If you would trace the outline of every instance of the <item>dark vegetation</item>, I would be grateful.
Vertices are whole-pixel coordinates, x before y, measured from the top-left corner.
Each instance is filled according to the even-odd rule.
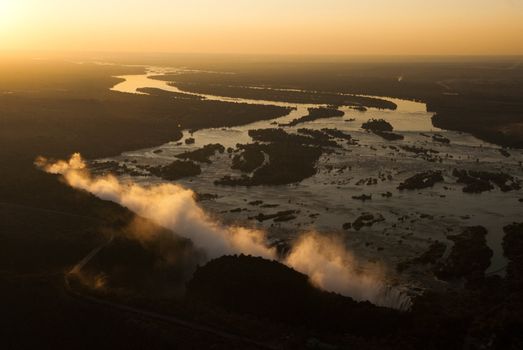
[[[324,128],[320,130],[311,129],[305,128],[301,128],[297,130],[299,134],[307,135],[314,139],[321,140],[324,145],[335,147],[340,147],[336,143],[335,139],[340,140],[345,140],[350,145],[357,145],[357,140],[353,139],[351,135],[335,128]]]
[[[273,90],[269,88],[258,88],[254,89],[243,86],[234,86],[217,83],[210,84],[207,82],[201,83],[196,79],[189,82],[189,78],[200,74],[188,73],[188,74],[169,76],[169,75],[153,77],[157,79],[169,81],[175,81],[174,85],[186,92],[193,93],[211,94],[220,96],[245,98],[259,100],[278,101],[296,103],[325,104],[339,106],[354,106],[358,108],[372,107],[383,109],[394,109],[398,106],[391,102],[377,98],[372,98],[360,96],[350,96],[337,93],[310,91],[291,91]],[[210,73],[204,78],[209,78],[209,81],[223,81],[224,76],[220,74],[214,74]]]
[[[253,144],[252,148],[264,153],[268,155],[269,161],[264,165],[256,169],[251,176],[244,175],[241,177],[236,177],[226,176],[214,182],[218,185],[240,186],[279,185],[284,185],[299,182],[316,174],[316,163],[322,153],[321,148],[297,143],[276,142],[267,144]]]
[[[352,141],[353,139],[351,135],[344,132],[340,130],[336,129],[325,128],[321,130],[323,131],[323,132],[334,138],[347,140],[348,141]]]
[[[508,151],[504,149],[500,149],[499,152],[500,150],[500,154],[501,154],[505,157],[507,158],[511,156],[511,155]]]
[[[381,222],[385,220],[381,214],[364,213],[358,217],[352,224],[352,228],[353,228],[357,231],[361,230],[364,227],[370,227],[374,225],[376,223]]]
[[[483,171],[463,170],[453,169],[453,176],[457,178],[457,182],[464,184],[463,192],[470,193],[479,193],[492,190],[494,189],[493,183],[503,192],[507,192],[521,189],[520,180],[508,174],[500,172],[496,173]]]
[[[388,141],[397,141],[405,139],[403,135],[390,132],[380,131],[374,131],[373,133],[379,136]]]
[[[144,174],[137,169],[129,167],[127,163],[121,163],[114,161],[93,161],[88,164],[89,169],[96,174],[109,175],[107,174],[118,175],[124,175],[139,176]]]
[[[309,114],[305,116],[295,119],[290,122],[286,124],[280,124],[280,126],[295,126],[301,123],[311,122],[320,119],[338,117],[343,117],[345,113],[344,112],[334,108],[325,108],[309,108],[308,110]]]
[[[386,121],[382,119],[371,119],[366,122],[362,124],[362,129],[373,132],[375,134],[389,141],[395,141],[404,139],[403,135],[392,133],[393,129],[392,125]]]
[[[421,154],[428,156],[431,154],[437,154],[440,152],[432,149],[428,149],[421,147],[414,146],[408,145],[404,145],[400,147],[407,152],[418,154],[418,155]]]
[[[430,245],[427,251],[416,257],[409,260],[398,263],[397,268],[400,272],[404,271],[412,266],[421,265],[429,265],[427,264],[435,265],[443,256],[447,248],[447,245],[441,242],[437,241]]]
[[[213,200],[218,198],[218,196],[217,194],[209,193],[203,193],[195,192],[195,200],[198,202]]]
[[[399,349],[424,347],[434,349],[461,349],[466,341],[481,347],[490,343],[494,349],[517,347],[521,340],[521,318],[522,286],[521,261],[523,245],[523,224],[513,224],[505,227],[506,235],[504,242],[505,254],[509,260],[506,279],[484,275],[492,254],[485,241],[486,230],[481,227],[466,227],[460,234],[449,236],[454,244],[448,257],[442,257],[446,245],[435,241],[426,253],[407,262],[405,268],[428,263],[439,277],[455,281],[466,280],[465,289],[449,292],[426,292],[416,298],[412,309],[406,313],[377,307],[369,303],[358,303],[349,298],[319,290],[311,286],[306,276],[276,262],[248,256],[224,256],[198,268],[187,284],[187,294],[183,304],[175,305],[159,298],[157,289],[149,298],[144,294],[138,297],[124,293],[131,303],[149,304],[153,310],[172,311],[214,326],[227,328],[256,339],[278,339],[277,344],[285,348],[304,348],[312,336],[331,346],[370,349]],[[156,251],[155,258],[142,248],[152,243],[142,242],[142,246],[119,239],[109,253],[115,254],[120,262],[108,259],[87,268],[94,274],[101,269],[108,272],[107,282],[122,287],[127,275],[135,269],[125,270],[129,252],[133,251],[136,259],[147,266],[155,262],[151,275],[161,281],[162,271],[169,266],[164,257],[169,250]],[[122,291],[147,291],[147,285],[133,285],[134,281]],[[177,275],[173,273],[162,281],[166,286],[175,285]],[[174,239],[172,245],[178,249],[191,249],[184,242]],[[164,245],[154,243],[151,251]],[[147,271],[137,265],[138,273]],[[144,276],[143,282],[150,280],[150,276]]]
[[[510,261],[507,270],[507,275],[508,279],[511,284],[510,286],[513,291],[519,293],[523,292],[523,222],[521,223],[514,223],[504,227],[505,236],[503,242],[503,248],[506,256]]]
[[[203,257],[202,253],[195,249],[190,240],[177,236],[170,231],[155,226],[144,220],[139,219],[133,223],[140,229],[128,227],[116,233],[112,242],[98,253],[81,271],[82,278],[93,284],[90,286],[103,292],[105,290],[118,290],[121,294],[130,293],[152,297],[167,298],[179,298],[183,296],[185,283]]]
[[[106,91],[118,80],[110,76],[135,72],[140,69],[33,61],[0,65],[0,206],[0,279],[2,303],[1,331],[3,348],[121,348],[124,341],[126,348],[191,348],[244,349],[253,347],[218,335],[173,325],[86,302],[64,291],[64,272],[94,248],[107,240],[108,234],[131,230],[137,235],[144,232],[129,225],[136,217],[124,208],[67,187],[54,176],[42,173],[31,165],[36,155],[63,158],[78,150],[89,158],[115,155],[132,149],[150,147],[180,138],[180,129],[229,126],[286,114],[286,110],[275,107],[231,104],[160,96],[136,96]],[[210,269],[227,270],[221,275],[200,273],[195,281],[189,312],[185,316],[232,331],[241,330],[246,336],[273,339],[284,348],[305,348],[312,337],[341,348],[372,349],[461,349],[466,348],[519,349],[523,343],[523,225],[518,223],[505,227],[504,251],[509,262],[506,277],[486,276],[481,271],[487,258],[483,235],[478,228],[461,237],[450,237],[456,242],[449,260],[441,265],[448,277],[464,276],[468,281],[464,290],[449,292],[428,292],[417,299],[411,312],[404,315],[315,290],[293,271],[275,272],[286,267],[268,267],[266,262],[216,263]],[[507,59],[483,62],[472,59],[472,63],[455,61],[375,64],[277,64],[261,69],[253,69],[251,64],[232,64],[239,74],[226,76],[227,83],[297,87],[313,90],[366,93],[425,100],[437,115],[434,119],[437,126],[470,132],[486,140],[514,147],[522,147],[521,96],[522,67]],[[147,282],[147,272],[129,261],[145,250],[119,237],[110,254],[100,256],[98,268],[109,266],[107,273],[118,277],[108,281],[117,287],[128,284],[130,274],[120,269],[129,266],[138,269]],[[154,243],[144,243],[155,255],[137,259],[149,266],[164,266],[164,255]],[[208,74],[191,74],[182,78],[207,83]],[[157,307],[158,299],[148,300],[140,294],[141,306]],[[308,315],[305,321],[294,321],[295,316],[287,310],[297,310],[297,315]],[[321,153],[315,144],[293,146],[298,153],[303,146]],[[253,295],[266,309],[248,301],[245,295]],[[231,69],[231,64],[215,63],[213,69]],[[114,254],[125,261],[120,263],[107,258]],[[274,288],[272,274],[277,278],[282,288]],[[166,312],[172,304],[162,304],[159,311]],[[467,264],[453,255],[462,255],[470,260]],[[117,302],[130,302],[131,298],[126,294]],[[284,300],[289,304],[270,303],[266,300]],[[266,275],[265,270],[270,271],[271,279],[258,277]],[[233,306],[229,294],[238,296]],[[164,279],[161,270],[152,276]],[[171,282],[178,276],[167,274]],[[202,290],[210,283],[213,289]]]
[[[265,157],[259,145],[260,144],[248,144],[246,145],[240,145],[236,146],[241,150],[241,153],[233,156],[232,163],[232,169],[240,170],[243,172],[250,173],[261,166],[264,163]]]
[[[123,175],[138,176],[142,176],[153,175],[169,181],[172,181],[187,177],[196,176],[202,173],[201,166],[192,161],[180,160],[176,160],[166,165],[159,165],[155,166],[151,165],[138,165],[127,162],[121,163],[114,161],[97,161],[89,162],[88,166],[91,172],[97,175],[106,175],[110,174],[119,176]]]
[[[437,142],[445,144],[449,144],[450,142],[451,141],[447,138],[439,134],[435,134],[432,136],[432,140],[435,142]]]
[[[153,175],[169,181],[174,181],[182,178],[196,176],[201,174],[201,167],[197,164],[191,161],[176,160],[167,165],[163,166],[146,166],[146,170],[147,170]]]
[[[310,284],[307,276],[276,262],[248,256],[224,256],[210,262],[203,267],[198,268],[187,287],[187,297],[214,307],[218,306],[224,309],[290,324],[332,332],[345,331],[358,336],[371,336],[393,331],[397,328],[398,320],[404,318],[397,312],[389,309],[379,308],[367,302],[358,303],[349,298],[319,290]]]
[[[362,124],[362,129],[370,131],[390,132],[394,130],[391,124],[386,121],[382,119],[371,119],[366,122]]]
[[[421,158],[429,162],[434,162],[438,161],[439,157],[438,155],[440,152],[436,150],[420,147],[408,145],[401,145],[400,148],[405,151],[410,153],[414,153],[416,158],[417,157]]]
[[[444,181],[441,171],[427,171],[415,175],[407,179],[398,186],[398,190],[414,190],[423,189],[427,188],[432,187],[437,183]]]
[[[80,348],[121,347],[124,338],[128,348],[159,348],[184,344],[204,348],[212,344],[224,349],[244,347],[211,334],[202,339],[200,332],[172,326],[149,325],[134,316],[88,304],[68,295],[64,290],[63,273],[95,247],[107,239],[103,231],[118,230],[135,216],[119,206],[65,186],[56,176],[46,174],[34,167],[34,158],[40,155],[57,158],[65,158],[78,151],[88,158],[93,158],[117,155],[124,151],[154,146],[181,138],[181,128],[219,127],[236,125],[287,114],[285,108],[175,99],[170,97],[124,94],[108,91],[119,79],[110,76],[142,72],[140,68],[130,67],[83,65],[40,60],[7,59],[3,57],[0,63],[0,170],[0,280],[2,300],[2,315],[0,326],[4,348]]]
[[[182,99],[195,99],[202,100],[202,97],[192,94],[181,93],[169,91],[167,91],[155,88],[138,88],[137,91],[140,92],[150,95],[155,96],[171,98]]]
[[[301,135],[288,133],[282,129],[278,129],[263,129],[249,130],[249,135],[253,140],[261,142],[283,143],[288,144],[296,144],[317,146],[330,147],[338,147],[337,143],[326,138],[321,134],[314,131],[305,132],[313,137],[309,137]],[[305,129],[301,129],[303,134]]]
[[[523,65],[519,64],[520,57],[426,57],[422,58],[390,58],[363,60],[331,59],[328,64],[312,59],[298,63],[290,59],[243,61],[234,59],[230,62],[216,60],[212,67],[214,71],[236,72],[236,74],[189,73],[164,78],[168,80],[176,80],[176,85],[187,91],[216,92],[230,96],[261,98],[254,96],[261,93],[264,99],[276,98],[280,95],[282,100],[291,101],[299,96],[299,102],[316,102],[337,105],[344,104],[329,99],[329,94],[346,93],[386,96],[423,101],[427,103],[429,111],[437,113],[433,120],[436,127],[467,132],[487,141],[510,147],[523,147],[523,99],[521,87],[523,83]],[[329,92],[324,94],[313,94],[304,100],[304,93],[295,93],[247,89],[243,86],[261,86]],[[210,69],[209,64],[197,63],[192,67]],[[369,106],[368,102],[362,102],[362,106]]]
[[[475,344],[470,348],[480,348],[489,343],[493,349],[516,348],[523,339],[521,335],[521,303],[522,299],[521,268],[521,253],[523,234],[521,223],[507,226],[506,246],[516,244],[514,251],[506,250],[506,254],[510,257],[510,273],[504,281],[497,276],[487,277],[480,272],[485,266],[484,260],[476,262],[474,256],[478,249],[486,251],[481,228],[466,228],[456,241],[456,245],[446,263],[453,266],[468,278],[482,276],[474,279],[474,284],[468,283],[462,293],[428,292],[417,298],[411,311],[405,314],[379,308],[366,303],[357,303],[347,298],[314,289],[306,281],[306,277],[280,264],[257,258],[242,256],[228,256],[219,258],[198,269],[188,286],[188,298],[210,310],[233,310],[237,313],[260,319],[314,329],[314,335],[332,347],[367,349],[462,349],[464,343]],[[435,243],[428,253],[418,259],[417,263],[438,265],[445,245]],[[455,259],[459,250],[469,261],[468,267]]]
[[[239,186],[284,185],[299,182],[316,174],[316,163],[323,152],[322,146],[327,147],[338,147],[336,142],[326,139],[321,135],[314,134],[314,137],[288,133],[281,129],[259,129],[249,131],[249,135],[256,141],[265,142],[239,146],[245,151],[233,162],[233,167],[235,166],[254,171],[251,176],[232,177],[228,175],[216,181],[217,185]],[[268,156],[268,162],[262,165],[260,163],[263,153]],[[251,159],[245,160],[246,149],[251,155]]]
[[[175,156],[181,159],[187,159],[198,162],[203,163],[211,163],[210,158],[216,154],[216,152],[223,153],[225,152],[225,147],[220,144],[208,144],[199,149],[192,151],[188,151]]]
[[[449,254],[443,258],[448,246],[445,243],[437,241],[431,244],[427,251],[419,256],[402,262],[397,265],[397,270],[402,271],[420,265],[430,265],[433,272],[440,279],[448,281],[454,281],[465,280],[467,284],[470,288],[474,288],[485,282],[485,270],[489,267],[493,252],[488,246],[486,240],[487,230],[481,226],[473,226],[469,227],[465,227],[460,234],[447,236],[447,239],[453,242]],[[511,231],[513,226],[507,226],[504,231]],[[511,249],[505,246],[505,253]],[[510,239],[509,234],[506,239]]]
[[[297,130],[299,134],[301,134],[306,135],[315,139],[319,139],[327,141],[332,137],[327,133],[322,130],[318,130],[305,128],[301,128]]]
[[[492,250],[488,246],[486,240],[487,231],[484,227],[478,226],[465,228],[461,234],[447,236],[448,239],[455,243],[447,259],[435,267],[435,273],[438,278],[446,280],[455,280],[461,278],[465,278],[467,282],[477,285],[484,277],[484,272],[490,265],[490,261],[493,254]]]
[[[352,199],[359,200],[363,201],[364,202],[368,200],[372,200],[372,195],[361,194],[363,195],[356,196],[352,196]]]
[[[64,157],[76,150],[82,151],[86,157],[113,155],[134,149],[157,145],[181,138],[181,128],[198,129],[204,127],[219,127],[239,125],[263,119],[269,119],[287,114],[289,109],[272,106],[249,105],[208,101],[174,99],[162,96],[134,95],[107,91],[109,87],[119,81],[117,78],[108,78],[104,75],[124,73],[123,68],[99,68],[102,72],[96,72],[97,66],[50,63],[34,64],[41,67],[31,76],[31,63],[24,66],[30,72],[13,72],[11,66],[3,68],[0,84],[0,100],[1,116],[0,141],[3,150],[7,150],[9,145],[18,144],[9,152],[22,154],[26,145],[44,144],[48,155],[58,157]],[[128,72],[136,72],[137,68],[128,68]],[[9,91],[14,93],[6,94],[2,91]],[[38,82],[43,85],[38,88]],[[64,149],[63,144],[69,147]]]

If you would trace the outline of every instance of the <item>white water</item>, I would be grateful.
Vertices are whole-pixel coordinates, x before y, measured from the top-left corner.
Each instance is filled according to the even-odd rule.
[[[523,170],[520,163],[523,159],[522,151],[511,151],[512,157],[506,158],[499,153],[499,147],[485,143],[469,135],[441,130],[432,126],[431,117],[423,103],[387,98],[399,106],[396,111],[371,109],[362,113],[347,107],[340,107],[346,114],[343,118],[322,119],[284,129],[293,133],[299,128],[336,128],[348,132],[361,142],[359,146],[345,146],[336,154],[323,155],[318,164],[318,174],[298,184],[286,186],[238,187],[215,186],[214,181],[225,175],[240,174],[230,169],[230,156],[226,154],[217,155],[212,165],[202,165],[203,173],[199,176],[177,182],[200,193],[211,193],[219,195],[216,200],[202,202],[203,207],[223,221],[261,227],[268,230],[273,240],[295,236],[300,230],[313,229],[328,232],[341,232],[342,223],[354,221],[362,212],[381,213],[387,221],[356,232],[343,232],[346,244],[359,256],[370,261],[383,261],[393,268],[397,262],[421,254],[435,239],[447,242],[446,235],[459,233],[459,226],[482,225],[489,229],[488,242],[495,253],[490,270],[495,271],[506,264],[501,251],[502,226],[519,220],[523,206],[517,199],[523,197],[522,191],[503,193],[498,189],[479,195],[463,194],[455,179],[447,177],[445,183],[423,191],[399,192],[395,189],[401,181],[419,171],[439,169],[449,174],[453,168],[465,168],[507,172],[522,178]],[[238,127],[200,130],[191,135],[185,130],[183,138],[194,137],[196,141],[192,146],[173,141],[155,148],[128,152],[114,159],[132,167],[129,161],[153,165],[170,163],[176,154],[212,143],[217,143],[234,148],[236,144],[253,142],[247,133],[250,129],[275,127],[274,123],[284,123],[307,114],[307,109],[316,105],[234,98],[195,94],[209,100],[254,104],[267,104],[296,108],[288,116],[268,121],[262,121]],[[185,92],[163,81],[150,79],[151,76],[178,71],[174,69],[150,68],[146,74],[122,76],[125,81],[113,87],[114,91],[136,93],[137,88],[150,87],[175,92]],[[396,131],[406,136],[404,141],[390,142],[360,130],[361,123],[371,118],[382,118],[391,123]],[[268,213],[288,209],[302,210],[297,220],[284,223],[257,223],[247,218],[261,212]],[[430,163],[406,152],[393,152],[389,145],[412,145],[438,150],[443,157],[442,163]],[[427,285],[438,285],[421,270],[414,276],[398,276],[403,282]],[[362,178],[377,177],[380,173],[392,175],[393,181],[380,181],[374,186],[357,185],[357,181]],[[452,144],[439,144],[419,133],[431,133],[436,132],[450,139]],[[259,199],[278,208],[267,209],[251,206],[246,203]],[[165,182],[154,177],[138,177],[133,179],[144,184]],[[373,199],[364,203],[354,200],[352,196],[372,193]],[[380,195],[388,191],[394,194],[390,199]],[[247,209],[239,213],[229,212],[236,208]],[[423,214],[429,214],[433,218],[419,218]],[[399,221],[404,215],[409,219]],[[346,167],[346,171],[335,171]],[[332,166],[334,171],[327,170]]]

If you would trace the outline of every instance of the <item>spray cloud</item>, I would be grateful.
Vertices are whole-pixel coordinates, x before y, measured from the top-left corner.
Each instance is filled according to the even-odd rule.
[[[174,184],[163,184],[145,187],[132,182],[124,182],[111,175],[92,177],[79,153],[75,153],[68,161],[51,162],[40,156],[34,163],[48,173],[61,174],[70,186],[87,191],[102,199],[118,203],[137,214],[192,240],[195,245],[205,251],[209,260],[223,255],[240,253],[272,259],[276,259],[276,250],[267,246],[265,231],[237,226],[225,226],[210,217],[195,201],[193,191]],[[408,298],[386,287],[383,282],[384,272],[377,266],[360,266],[357,260],[345,248],[344,243],[334,237],[327,237],[314,233],[307,233],[300,237],[293,246],[290,253],[283,263],[309,276],[312,283],[318,287],[345,295],[359,301],[368,300],[378,305],[402,309],[408,308],[410,302]]]

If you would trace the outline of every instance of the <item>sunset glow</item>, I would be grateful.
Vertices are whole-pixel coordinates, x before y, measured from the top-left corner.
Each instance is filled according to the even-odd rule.
[[[40,50],[185,52],[291,54],[517,54],[523,54],[523,3],[518,0],[492,1],[488,0],[438,1],[401,0],[392,2],[383,0],[361,1],[328,0],[322,1],[273,0],[259,1],[227,0],[223,1],[199,0],[194,1],[96,0],[90,1],[68,0],[0,0],[0,50]]]

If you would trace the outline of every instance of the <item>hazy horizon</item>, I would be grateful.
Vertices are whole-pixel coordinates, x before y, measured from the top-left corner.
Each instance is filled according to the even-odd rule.
[[[32,0],[0,0],[0,51],[50,51],[132,52],[270,55],[324,55],[359,56],[478,55],[523,55],[523,2],[519,0],[491,1],[487,0],[443,1],[427,1],[403,0],[392,3],[382,0],[360,2],[335,0],[320,1],[273,0],[255,3],[232,0],[217,2],[202,0],[188,2],[159,0],[155,1],[135,0],[127,1],[115,0],[90,2],[53,0],[43,2]]]

